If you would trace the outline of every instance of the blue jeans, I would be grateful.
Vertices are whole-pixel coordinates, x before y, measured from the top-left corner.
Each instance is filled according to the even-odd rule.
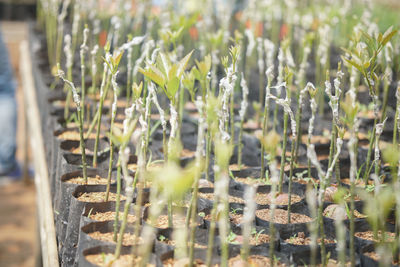
[[[16,165],[15,155],[16,149],[16,127],[17,113],[15,95],[15,81],[14,83],[12,68],[8,56],[8,52],[5,44],[3,40],[1,32],[0,33],[0,174],[4,174],[12,170]]]

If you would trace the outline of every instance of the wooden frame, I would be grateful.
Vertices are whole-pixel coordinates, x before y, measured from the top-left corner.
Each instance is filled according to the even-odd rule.
[[[32,65],[30,51],[28,42],[25,39],[20,46],[20,60],[22,84],[24,95],[24,100],[26,116],[28,123],[28,131],[30,138],[31,147],[34,152],[35,182],[37,199],[38,219],[42,257],[42,262],[44,267],[50,267],[59,266],[58,254],[56,238],[52,203],[51,199],[48,170],[41,127],[40,115],[37,103],[36,91],[32,74]]]

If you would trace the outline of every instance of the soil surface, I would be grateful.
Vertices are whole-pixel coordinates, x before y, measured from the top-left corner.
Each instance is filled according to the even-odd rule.
[[[92,263],[99,266],[124,267],[132,266],[132,261],[135,260],[136,263],[139,259],[133,259],[132,255],[121,255],[120,258],[112,263],[111,262],[114,258],[114,254],[105,254],[101,253],[103,254],[90,255],[86,256],[86,260],[87,260]],[[155,265],[149,264],[145,265],[148,267],[152,267]]]
[[[90,215],[90,219],[101,222],[106,221],[114,221],[115,219],[116,214],[115,211],[110,211],[106,212],[98,212]],[[132,214],[128,214],[127,221],[129,223],[134,223],[136,220],[136,216]],[[120,220],[124,219],[123,218],[123,212],[120,212],[119,215]]]
[[[102,232],[97,231],[88,234],[91,238],[105,242],[116,243],[113,238],[114,236],[113,232],[102,233]],[[135,235],[130,233],[124,233],[122,243],[123,246],[127,246],[134,245],[136,240],[137,240],[139,244],[142,243],[142,238],[136,239]]]
[[[270,193],[257,193],[256,198],[256,203],[260,205],[269,205],[273,203],[273,195]],[[278,205],[288,205],[289,201],[289,195],[285,193],[283,194],[277,194],[275,197],[275,204]],[[302,199],[299,195],[293,194],[291,196],[291,202],[292,204],[300,202]]]
[[[276,209],[274,215],[274,223],[285,224],[287,224],[288,220],[288,213],[286,210],[280,209]],[[301,223],[306,223],[311,221],[313,220],[309,217],[305,215],[297,213],[292,213],[290,214],[291,222],[292,224]],[[256,210],[256,216],[257,216],[261,219],[266,221],[270,221],[270,211],[271,210],[267,209]]]
[[[95,176],[97,177],[87,177],[87,184],[90,185],[106,185],[107,183],[107,178],[103,178],[98,175]],[[78,184],[82,185],[85,184],[84,179],[83,177],[75,177],[64,181],[67,183],[74,184]]]
[[[285,242],[290,244],[297,245],[310,245],[311,243],[311,238],[305,236],[304,232],[299,232],[297,235],[285,240]],[[335,240],[329,239],[324,239],[324,243],[327,244],[332,244],[336,243]],[[317,244],[321,244],[322,239],[320,238],[317,239]]]
[[[269,258],[259,255],[252,255],[248,257],[247,264],[246,264],[245,260],[244,262],[240,255],[236,256],[236,257],[229,259],[228,265],[234,267],[254,266],[260,267],[263,266],[269,266],[271,265],[270,260]],[[274,265],[277,266],[286,266],[280,263],[278,263]]]
[[[105,196],[106,196],[106,192],[87,192],[85,193],[84,193],[77,198],[78,201],[87,202],[97,203],[100,202],[104,202]],[[109,201],[116,201],[117,195],[114,193],[110,192],[109,195]],[[125,200],[126,198],[125,196],[121,195],[120,198],[120,200]]]
[[[375,239],[373,231],[366,231],[364,232],[357,232],[356,231],[355,236],[359,238],[368,240],[373,241],[377,241],[382,239],[382,232],[380,231],[378,231],[378,240]],[[386,232],[385,239],[386,241],[393,242],[395,237],[395,233],[390,232]]]

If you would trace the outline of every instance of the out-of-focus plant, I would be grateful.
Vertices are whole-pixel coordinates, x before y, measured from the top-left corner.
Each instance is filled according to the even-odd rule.
[[[177,100],[176,95],[179,89],[183,75],[193,51],[192,51],[177,63],[172,63],[166,54],[160,53],[155,64],[149,64],[148,62],[146,69],[138,69],[142,74],[160,87],[164,92],[170,101],[170,123],[171,127],[167,150],[164,149],[164,159],[167,163],[169,159],[169,155],[172,145],[175,140],[178,126],[179,115],[177,112]],[[169,224],[172,228],[172,203],[170,200],[168,204],[169,210]]]
[[[383,34],[380,34],[374,37],[363,31],[362,31],[355,37],[355,41],[357,44],[355,48],[351,50],[343,49],[346,53],[346,57],[342,57],[342,59],[355,68],[361,73],[368,87],[370,96],[374,106],[374,123],[373,130],[378,123],[383,121],[383,117],[379,118],[379,97],[377,94],[377,85],[379,82],[379,78],[376,72],[378,67],[378,57],[379,55],[388,43],[398,32],[391,27]],[[369,177],[371,161],[371,155],[375,140],[376,135],[375,131],[372,131],[369,141],[369,145],[364,174],[364,181],[366,182]]]
[[[355,184],[357,176],[357,139],[358,130],[360,122],[357,116],[359,109],[359,105],[351,95],[352,94],[347,94],[346,98],[344,103],[342,103],[341,107],[345,114],[345,116],[342,120],[345,124],[349,130],[350,134],[349,141],[347,145],[349,151],[350,159],[350,223],[350,256],[352,264],[355,264],[355,247],[354,238],[355,226],[354,222],[355,216],[354,217],[355,203]]]
[[[325,236],[323,218],[323,202],[327,186],[329,184],[330,178],[334,169],[335,164],[340,155],[341,149],[343,142],[343,138],[344,132],[340,132],[336,141],[336,153],[331,163],[328,167],[326,173],[323,171],[319,161],[318,162],[317,156],[315,150],[314,144],[309,145],[307,152],[307,156],[310,160],[312,164],[316,167],[318,174],[320,182],[320,188],[318,196],[318,221],[321,240],[321,256],[322,262],[326,262],[326,257]]]
[[[266,90],[264,104],[264,112],[263,117],[264,115],[262,126],[262,135],[266,135],[268,130],[269,116],[269,97],[268,97],[271,93],[270,91],[272,82],[273,78],[274,80],[273,67],[269,67],[266,72],[265,74],[267,78],[267,85],[265,89]],[[265,149],[264,144],[265,143],[261,142],[261,178],[263,178],[265,174]]]
[[[275,229],[274,222],[275,218],[276,200],[276,196],[278,191],[279,181],[279,171],[277,167],[276,153],[280,143],[280,135],[274,131],[267,133],[269,134],[258,136],[258,137],[265,148],[265,150],[271,157],[271,161],[269,165],[269,169],[271,174],[271,193],[270,191],[271,196],[270,215],[271,220],[269,230],[270,243],[269,244],[269,253],[272,267],[274,265],[275,258],[274,255],[275,243],[274,239],[275,235]]]
[[[248,98],[249,90],[247,86],[246,80],[244,78],[244,74],[242,73],[241,87],[242,89],[242,98],[241,107],[239,111],[240,121],[239,133],[238,140],[238,166],[240,170],[242,167],[242,150],[243,146],[242,142],[243,136],[243,126],[247,109],[248,105]]]

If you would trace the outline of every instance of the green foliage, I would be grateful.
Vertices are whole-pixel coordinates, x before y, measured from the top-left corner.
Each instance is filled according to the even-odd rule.
[[[233,244],[238,244],[240,243],[236,241],[237,235],[233,232],[231,231],[227,237],[227,242]]]
[[[132,91],[134,100],[136,100],[140,98],[142,91],[143,87],[143,83],[141,81],[139,85],[136,84],[138,83],[133,83],[132,87]]]
[[[393,30],[393,27],[391,27],[383,34],[380,33],[377,37],[373,37],[364,31],[360,31],[362,35],[355,36],[353,41],[357,44],[352,50],[342,48],[351,58],[343,57],[342,55],[342,60],[347,63],[348,67],[351,66],[355,67],[366,79],[371,95],[375,95],[374,88],[373,90],[372,80],[376,83],[379,79],[376,73],[378,56],[381,52],[387,43],[397,34],[397,30]]]
[[[356,102],[355,106],[353,106],[352,101],[349,95],[346,95],[345,101],[342,101],[340,106],[344,112],[345,113],[345,117],[342,117],[342,121],[350,128],[353,128],[355,120],[360,108],[360,106],[358,102]]]
[[[217,165],[223,168],[228,167],[229,163],[233,150],[233,146],[229,143],[227,143],[218,139],[216,140],[215,141],[215,149],[214,147],[216,157],[216,161]]]
[[[161,168],[148,172],[149,179],[153,182],[154,186],[158,188],[158,192],[160,192],[170,199],[173,200],[178,200],[182,199],[185,194],[191,189],[196,176],[198,175],[199,170],[200,167],[194,164],[195,163],[190,164],[184,168],[182,168],[177,164],[172,161],[168,161],[168,163]]]
[[[155,64],[148,63],[145,69],[140,68],[139,70],[143,75],[163,89],[165,93],[172,103],[175,103],[176,94],[179,88],[181,80],[188,63],[193,52],[192,51],[177,63],[172,63],[170,59],[166,54],[160,53],[157,59]]]
[[[183,76],[182,82],[183,86],[187,89],[191,97],[191,101],[195,101],[195,96],[197,88],[195,86],[195,78],[196,80],[195,73],[196,69],[194,67],[189,71],[191,72],[185,72]]]
[[[257,136],[264,147],[266,152],[267,152],[272,155],[276,155],[276,152],[278,147],[281,140],[281,138],[279,134],[278,133],[274,131],[270,131],[267,135],[259,135]]]
[[[386,186],[388,187],[381,187],[378,194],[374,194],[368,193],[363,190],[358,190],[358,194],[362,199],[365,203],[364,209],[363,211],[366,216],[369,223],[374,231],[380,230],[385,228],[386,221],[389,215],[395,204],[395,194],[398,192],[395,192],[393,187]]]
[[[386,163],[387,162],[393,168],[395,168],[398,164],[400,160],[400,150],[398,146],[394,145],[390,145],[385,149],[383,151],[383,157]]]

